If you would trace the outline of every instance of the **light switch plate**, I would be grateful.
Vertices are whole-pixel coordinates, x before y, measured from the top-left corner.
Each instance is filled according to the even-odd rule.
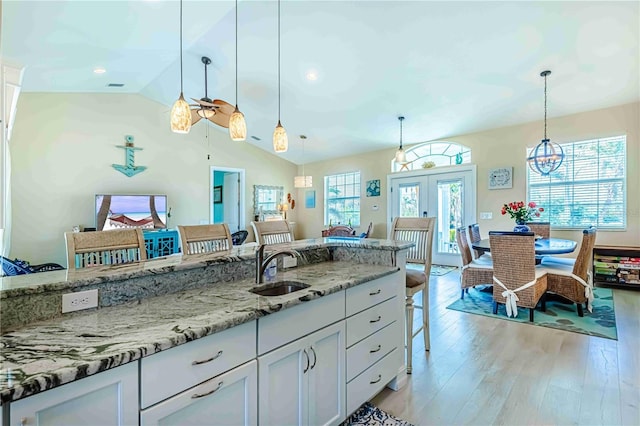
[[[62,313],[70,312],[98,307],[98,289],[94,289],[92,290],[63,294],[62,297]]]
[[[480,219],[486,219],[484,220],[492,219],[492,212],[481,212],[480,215]]]

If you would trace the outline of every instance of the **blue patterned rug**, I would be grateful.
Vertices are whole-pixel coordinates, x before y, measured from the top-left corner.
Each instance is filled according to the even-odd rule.
[[[594,288],[593,312],[584,311],[584,317],[578,317],[576,305],[564,303],[557,301],[548,301],[546,305],[546,312],[536,310],[534,316],[534,325],[552,328],[611,339],[617,340],[617,333],[614,308],[613,293],[610,288]],[[483,291],[479,288],[469,288],[469,293],[465,295],[464,300],[459,299],[447,307],[449,309],[519,322],[528,323],[529,309],[518,308],[518,317],[507,318],[504,305],[499,305],[497,316],[492,313],[492,306],[493,298],[491,292]]]
[[[413,426],[413,425],[403,420],[397,418],[383,411],[372,404],[368,402],[364,404],[341,425],[342,426],[362,425],[371,426]]]

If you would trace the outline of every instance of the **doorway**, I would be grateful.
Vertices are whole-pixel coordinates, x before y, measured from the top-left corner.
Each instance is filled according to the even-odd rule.
[[[434,264],[458,266],[460,262],[460,257],[457,245],[455,241],[455,228],[475,223],[476,213],[476,165],[471,165],[460,166],[432,169],[418,170],[400,174],[388,175],[388,219],[390,225],[396,216],[407,217],[436,216],[436,222],[432,258]]]
[[[211,166],[209,191],[210,199],[210,223],[214,224],[227,223],[231,233],[245,229],[245,170],[218,166]]]

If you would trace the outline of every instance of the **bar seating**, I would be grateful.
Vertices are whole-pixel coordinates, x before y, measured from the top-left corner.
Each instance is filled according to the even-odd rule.
[[[248,231],[244,230],[240,230],[231,234],[232,241],[234,246],[237,245],[242,245],[245,241],[248,236]]]
[[[489,235],[492,254],[494,271],[493,278],[493,297],[494,301],[493,313],[497,314],[498,304],[505,304],[507,317],[517,316],[517,306],[529,308],[529,321],[533,322],[535,308],[543,297],[547,289],[547,272],[535,266],[535,236],[533,232],[506,232],[490,231]],[[544,298],[542,307],[544,311]]]
[[[593,289],[591,270],[592,253],[596,238],[596,228],[583,229],[583,237],[579,252],[575,260],[571,259],[547,257],[543,258],[541,266],[547,273],[548,291],[563,297],[569,300],[577,305],[578,316],[583,317],[584,314],[582,304],[585,303],[588,310],[592,313]]]
[[[432,262],[432,249],[435,221],[435,217],[421,218],[408,218],[396,217],[393,222],[389,239],[414,242],[415,246],[409,249],[407,253],[407,263],[417,263],[425,266],[422,270],[406,268],[406,330],[407,352],[407,373],[412,374],[412,339],[423,330],[425,350],[430,350],[429,326],[429,279]],[[413,296],[422,290],[423,325],[414,332],[413,328],[413,315],[414,311]]]
[[[288,220],[277,220],[275,221],[268,221],[250,222],[253,229],[256,241],[259,245],[266,244],[274,244],[285,243],[294,241],[293,233],[292,232]]]
[[[183,254],[197,254],[210,253],[222,251],[227,251],[231,249],[233,245],[232,238],[227,224],[212,224],[208,225],[177,226],[180,235]]]
[[[536,237],[541,237],[546,239],[550,238],[550,222],[526,222],[525,225],[527,225]]]
[[[456,240],[462,259],[462,267],[460,272],[461,294],[461,299],[464,299],[465,292],[468,292],[468,288],[484,284],[489,285],[493,285],[493,265],[492,258],[488,256],[481,256],[476,259],[472,258],[470,247],[467,238],[466,230],[463,226],[456,230]]]
[[[66,246],[67,250],[68,269],[84,268],[90,266],[111,265],[146,260],[147,258],[144,236],[140,227],[105,231],[83,232],[78,233],[70,232],[65,233]]]

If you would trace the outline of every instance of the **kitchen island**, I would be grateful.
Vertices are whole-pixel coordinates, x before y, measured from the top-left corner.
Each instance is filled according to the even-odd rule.
[[[117,412],[118,424],[153,424],[158,415],[181,401],[180,394],[204,385],[217,374],[230,374],[240,368],[252,375],[267,374],[271,365],[272,381],[266,375],[259,390],[255,380],[243,379],[244,395],[242,415],[245,423],[273,424],[290,420],[296,423],[337,423],[372,395],[362,383],[367,382],[378,390],[389,382],[396,386],[403,377],[404,254],[412,244],[385,240],[333,241],[328,238],[271,246],[269,250],[294,249],[300,253],[297,267],[278,272],[277,279],[304,282],[308,288],[280,296],[260,296],[248,291],[256,286],[254,249],[237,249],[225,255],[181,256],[91,271],[42,273],[41,283],[3,282],[2,301],[7,308],[35,296],[52,297],[51,304],[63,293],[95,288],[100,290],[100,308],[68,314],[26,324],[9,324],[1,339],[0,395],[7,422],[20,412],[17,402],[45,397],[65,383],[75,386],[91,379],[99,379],[105,371],[140,363],[140,371],[128,371],[130,392],[115,394],[115,401],[141,392],[141,400],[129,401],[129,416]],[[302,408],[294,410],[295,418],[278,417],[281,413],[269,398],[285,380],[275,369],[274,356],[299,344],[301,349],[292,353],[306,375],[321,366],[322,341],[335,343],[331,374],[321,376],[336,378],[337,394],[344,399],[334,402],[335,416],[319,418],[326,410],[321,400],[310,401],[311,388],[296,390],[306,399],[297,401]],[[211,340],[225,342],[226,336],[241,329],[240,337],[228,337],[237,345],[210,364],[219,364],[204,376],[197,375],[183,384],[178,382],[190,372],[170,379],[176,361],[185,357],[177,353]],[[379,365],[386,373],[376,373],[374,380],[362,379],[367,370]],[[309,337],[328,330],[333,339],[311,342]],[[377,348],[383,344],[372,341],[384,338],[387,353]],[[307,380],[310,387],[322,377],[316,375]],[[222,395],[224,386],[216,384],[213,389]],[[162,387],[158,377],[171,385]],[[374,349],[362,352],[365,344]],[[260,421],[255,412],[259,403]],[[8,311],[20,311],[16,305]],[[228,359],[226,353],[237,353]]]

